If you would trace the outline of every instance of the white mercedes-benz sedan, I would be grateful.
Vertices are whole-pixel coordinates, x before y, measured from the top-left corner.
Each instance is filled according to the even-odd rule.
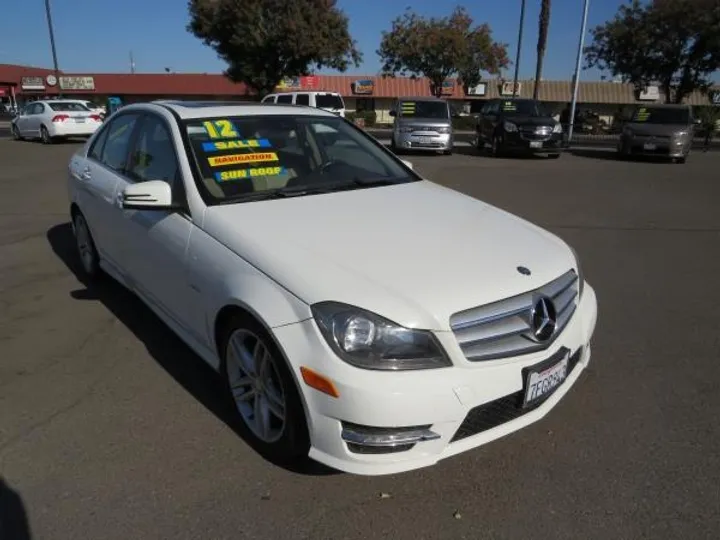
[[[497,439],[541,419],[562,399],[588,364],[597,311],[596,294],[584,279],[574,250],[554,235],[500,209],[427,180],[366,133],[339,116],[309,107],[259,104],[162,101],[128,106],[113,115],[69,162],[69,208],[82,267],[90,280],[106,273],[136,294],[204,360],[220,372],[246,431],[266,455],[280,461],[309,457],[341,471],[369,475],[395,473],[423,467]]]

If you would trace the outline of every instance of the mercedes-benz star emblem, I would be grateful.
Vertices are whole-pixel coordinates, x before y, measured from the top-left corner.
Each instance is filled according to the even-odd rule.
[[[553,335],[556,329],[557,324],[556,320],[557,316],[555,307],[553,303],[549,298],[542,296],[536,300],[531,313],[532,329],[535,339],[540,342],[544,342],[550,339]]]
[[[527,276],[531,275],[531,270],[526,267],[522,266],[518,266],[517,269],[518,272],[523,275]]]

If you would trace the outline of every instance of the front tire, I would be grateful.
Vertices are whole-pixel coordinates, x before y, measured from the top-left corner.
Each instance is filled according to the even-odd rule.
[[[99,261],[99,257],[88,225],[83,215],[78,211],[73,218],[73,230],[76,242],[76,246],[82,269],[86,277],[89,281],[93,281],[97,280],[101,272]]]
[[[232,399],[244,430],[259,451],[274,461],[286,463],[296,461],[307,457],[309,446],[308,430],[301,398],[293,377],[282,355],[269,334],[258,322],[246,315],[237,314],[229,321],[225,328],[220,345],[221,357],[221,371],[229,394]]]
[[[492,157],[497,158],[501,157],[502,153],[502,143],[500,138],[498,135],[494,135],[492,139],[491,153]]]

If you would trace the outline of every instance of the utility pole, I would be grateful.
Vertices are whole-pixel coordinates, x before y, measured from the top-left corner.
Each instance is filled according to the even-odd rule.
[[[135,73],[135,63],[132,50],[129,52],[130,68],[130,73],[133,74]]]
[[[53,60],[54,72],[55,76],[58,86],[58,94],[61,98],[60,78],[60,74],[57,57],[53,26],[50,5],[50,0],[45,0],[45,4],[46,14],[48,25],[51,48]]]
[[[584,41],[586,30],[589,5],[589,0],[584,0],[583,16],[582,21],[579,43],[578,47],[575,74],[573,82],[573,92],[570,116],[570,124],[568,130],[568,146],[571,142],[574,129],[575,117],[579,84],[581,64],[582,60],[584,45]]]
[[[517,44],[517,49],[515,67],[514,77],[513,92],[513,97],[517,97],[517,91],[519,71],[521,55],[522,40],[523,34],[526,0],[521,0],[521,10]]]

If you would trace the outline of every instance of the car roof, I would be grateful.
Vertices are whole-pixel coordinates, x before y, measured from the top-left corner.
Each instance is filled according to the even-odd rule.
[[[336,118],[335,114],[315,108],[293,105],[238,101],[194,101],[172,100],[157,100],[143,105],[161,106],[172,110],[182,119],[206,118],[228,116],[283,115],[299,115],[331,117]],[[132,104],[124,108],[134,107]]]
[[[644,108],[665,109],[691,109],[691,106],[687,104],[674,104],[652,103],[640,103],[635,105],[638,108]]]
[[[285,90],[281,91],[277,91],[267,95],[269,96],[273,95],[292,94],[299,94],[297,93],[306,94],[329,94],[334,95],[341,96],[341,94],[337,92],[333,91],[313,90]]]

